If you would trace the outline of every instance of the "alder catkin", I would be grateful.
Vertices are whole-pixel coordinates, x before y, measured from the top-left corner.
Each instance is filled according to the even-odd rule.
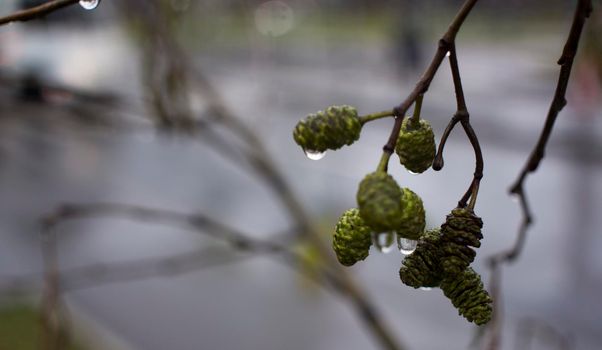
[[[418,240],[424,232],[426,222],[424,209],[422,199],[415,193],[408,188],[402,188],[402,219],[399,226],[396,231],[398,236],[408,239],[414,240]]]
[[[395,151],[399,158],[401,164],[408,170],[414,173],[421,173],[428,169],[432,164],[436,153],[435,144],[435,139],[434,134],[429,122],[423,119],[416,123],[410,118],[404,118],[396,145]]]
[[[338,260],[343,265],[350,266],[359,261],[363,260],[368,256],[371,243],[371,229],[365,223],[359,214],[359,209],[353,208],[343,213],[336,225],[332,245]]]
[[[314,114],[310,114],[304,119],[298,122],[293,131],[293,136],[296,143],[306,151],[319,152],[323,152],[327,150],[336,150],[346,145],[350,145],[354,142],[359,139],[362,125],[358,116],[357,111],[354,107],[345,105],[341,106],[330,106],[324,111],[320,111]]]
[[[442,279],[442,270],[440,267],[439,244],[440,244],[441,234],[439,229],[434,229],[424,233],[422,237],[418,242],[416,249],[413,253],[405,257],[399,272],[400,278],[403,283],[414,288],[427,287],[437,287]]]
[[[464,208],[456,208],[446,217],[446,221],[441,227],[442,236],[441,243],[441,260],[442,268],[446,275],[452,276],[461,273],[471,264],[477,254],[471,247],[480,248],[480,241],[483,237],[481,230],[483,224],[481,219],[474,214],[472,210]]]
[[[445,296],[448,297],[461,316],[465,317],[468,321],[473,322],[478,325],[482,325],[486,323],[491,319],[493,311],[491,298],[487,291],[485,290],[479,274],[478,274],[471,268],[467,268],[461,273],[452,277],[447,276],[441,281],[440,286]]]
[[[402,190],[391,176],[385,172],[381,171],[377,171],[367,175],[360,183],[357,194],[357,199],[360,215],[367,225],[373,229],[377,233],[396,230],[400,227],[403,219],[403,215]]]

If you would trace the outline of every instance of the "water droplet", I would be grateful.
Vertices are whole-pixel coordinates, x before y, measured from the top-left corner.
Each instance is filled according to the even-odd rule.
[[[101,0],[80,0],[79,2],[80,6],[87,10],[92,10],[94,9],[99,5],[100,1]]]
[[[511,194],[511,198],[513,202],[518,203],[520,202],[520,196],[517,194]]]
[[[395,232],[384,232],[382,233],[373,233],[372,236],[373,245],[375,246],[377,250],[384,254],[388,253],[392,251],[395,238]]]
[[[433,289],[430,287],[421,287],[418,289],[425,291],[430,291]]]
[[[450,57],[451,53],[452,52],[448,51],[447,50],[446,57]]]
[[[407,171],[412,175],[418,175],[421,173],[417,172],[414,172],[410,170]]]
[[[311,160],[318,160],[322,159],[325,155],[326,152],[322,152],[311,150],[304,150],[305,155]]]
[[[417,246],[418,241],[416,240],[407,239],[400,236],[398,236],[397,239],[398,247],[401,253],[405,255],[408,255],[414,252]]]

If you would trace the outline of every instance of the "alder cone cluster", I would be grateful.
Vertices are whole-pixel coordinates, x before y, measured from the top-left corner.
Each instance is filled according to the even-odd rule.
[[[399,271],[400,278],[403,283],[414,288],[427,287],[440,287],[461,315],[469,321],[479,325],[487,323],[491,319],[492,309],[492,300],[484,288],[480,277],[469,265],[476,254],[472,247],[480,246],[482,222],[470,209],[456,208],[447,216],[446,221],[440,228],[426,232],[420,239],[414,252],[405,258]]]

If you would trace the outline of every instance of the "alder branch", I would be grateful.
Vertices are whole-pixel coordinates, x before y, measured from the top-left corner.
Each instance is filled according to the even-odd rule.
[[[475,156],[475,169],[472,181],[468,189],[458,203],[458,207],[466,207],[468,201],[470,198],[469,208],[474,209],[480,184],[483,174],[484,162],[479,140],[470,123],[470,116],[467,107],[464,95],[456,52],[455,43],[451,43],[449,53],[449,58],[457,104],[457,109],[445,130],[440,141],[437,153],[433,162],[433,169],[437,171],[441,170],[444,165],[443,151],[449,136],[451,132],[458,122],[460,122],[474,150]]]
[[[537,143],[527,160],[515,183],[511,186],[509,192],[519,199],[523,216],[523,220],[520,226],[517,240],[514,246],[508,251],[497,254],[490,258],[490,263],[494,264],[507,261],[510,262],[514,261],[519,255],[525,240],[526,233],[533,220],[529,206],[525,190],[525,182],[529,174],[535,172],[544,157],[547,143],[550,137],[556,120],[560,112],[566,104],[566,92],[574,59],[577,51],[583,27],[592,10],[592,5],[591,0],[579,0],[575,12],[574,17],[569,35],[558,63],[561,66],[557,86],[544,126]]]
[[[15,12],[14,13],[0,18],[0,25],[4,25],[13,22],[22,22],[31,20],[39,18],[58,10],[79,3],[79,0],[53,0],[37,6],[19,11]]]
[[[525,182],[529,174],[536,171],[544,157],[547,144],[558,116],[560,112],[566,104],[566,92],[573,64],[578,48],[583,28],[593,8],[591,0],[579,0],[576,7],[571,27],[560,58],[557,63],[561,66],[556,89],[541,133],[538,140],[516,180],[509,190],[510,194],[517,197],[519,201],[523,218],[519,226],[516,240],[513,246],[508,250],[495,254],[488,259],[490,268],[497,279],[494,283],[499,286],[501,264],[514,262],[519,257],[526,242],[527,232],[533,221],[533,217],[529,205],[525,189]],[[490,325],[490,342],[487,348],[491,350],[498,349],[501,330],[501,317],[496,317]],[[499,287],[491,294],[494,300],[499,298]],[[494,314],[500,311],[494,308]]]
[[[448,51],[454,45],[456,36],[467,17],[478,0],[466,0],[450,24],[447,30],[438,43],[438,47],[430,64],[410,94],[398,106],[394,108],[394,113],[396,117],[394,125],[387,143],[383,148],[384,151],[393,154],[398,136],[401,129],[402,120],[410,106],[413,104],[418,96],[424,94],[429,88],[432,81]]]

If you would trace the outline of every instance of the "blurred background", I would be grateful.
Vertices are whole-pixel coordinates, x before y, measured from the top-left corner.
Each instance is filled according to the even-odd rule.
[[[326,264],[307,242],[289,237],[302,223],[297,204],[318,229],[327,245],[340,213],[354,205],[358,182],[376,167],[393,122],[389,118],[365,125],[360,141],[315,161],[309,160],[291,138],[293,126],[307,114],[337,104],[353,104],[362,115],[396,106],[411,90],[433,55],[437,43],[462,1],[367,1],[275,1],[103,0],[94,11],[74,6],[31,22],[0,26],[0,349],[37,349],[44,268],[39,220],[64,203],[114,202],[207,215],[254,238],[286,243],[314,264]],[[273,256],[242,251],[221,239],[173,226],[125,220],[120,216],[68,221],[55,228],[59,270],[85,272],[83,283],[61,283],[67,329],[77,349],[379,349],[379,345],[346,300],[319,285]],[[598,349],[602,347],[602,234],[602,181],[602,41],[602,3],[594,0],[595,9],[587,26],[569,85],[568,105],[561,113],[541,167],[526,183],[535,220],[520,259],[501,270],[502,349]],[[473,268],[489,281],[486,257],[513,246],[522,212],[506,191],[522,167],[542,127],[557,80],[558,60],[571,23],[574,1],[488,1],[477,4],[458,36],[456,46],[471,120],[484,150],[485,172],[476,213],[484,219],[484,237]],[[384,255],[373,249],[367,261],[346,269],[370,298],[397,339],[410,349],[465,349],[484,345],[477,328],[462,318],[439,290],[415,290],[401,284],[397,275],[402,255],[396,250]],[[459,128],[450,137],[443,171],[411,175],[392,158],[389,171],[399,182],[424,198],[428,227],[438,227],[470,184],[474,164],[473,149]],[[450,70],[444,62],[424,100],[423,117],[430,120],[438,138],[456,109]],[[112,274],[111,266],[136,262],[150,268],[157,259],[194,252],[183,274],[162,264],[149,273]],[[1,16],[44,1],[1,1]]]

